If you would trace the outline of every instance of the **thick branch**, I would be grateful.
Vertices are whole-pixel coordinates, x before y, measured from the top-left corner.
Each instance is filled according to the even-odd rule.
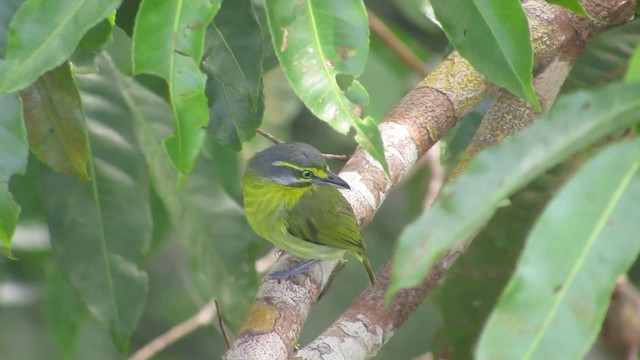
[[[352,206],[360,225],[364,226],[369,223],[386,196],[424,153],[464,115],[486,98],[495,88],[454,52],[401,101],[380,126],[385,148],[385,154],[392,178],[387,178],[381,166],[361,149],[357,150],[340,174],[350,185],[352,190],[343,193]],[[395,300],[391,308],[385,308],[382,301],[384,291],[388,285],[390,262],[386,264],[377,275],[380,284],[375,288],[367,287],[343,315],[315,341],[297,354],[305,358],[319,358],[323,354],[344,350],[343,343],[348,340],[352,344],[361,344],[362,352],[348,355],[350,359],[370,357],[390,338],[396,328],[402,324],[441,278],[462,249],[457,249],[445,256],[431,272],[420,287],[403,291]],[[290,357],[310,307],[316,300],[331,276],[325,275],[321,283],[312,279],[314,273],[331,274],[334,263],[323,262],[312,269],[312,275],[283,280],[278,285],[268,280],[264,282],[254,306],[270,309],[269,316],[287,316],[273,321],[265,321],[264,313],[253,311],[249,314],[242,333],[226,355],[226,359],[276,359]],[[541,1],[530,1],[524,5],[529,17],[536,68],[545,68],[562,54],[568,59],[576,59],[589,38],[609,24],[621,23],[630,17],[635,6],[633,0],[603,0],[584,4],[602,23],[580,18],[564,10]],[[281,326],[282,321],[291,325]],[[295,313],[289,309],[295,307]]]

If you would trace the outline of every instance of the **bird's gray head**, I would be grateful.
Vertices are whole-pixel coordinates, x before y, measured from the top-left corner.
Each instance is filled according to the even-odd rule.
[[[302,187],[314,185],[328,185],[342,188],[349,189],[349,185],[345,181],[329,170],[327,163],[321,152],[311,145],[303,143],[282,143],[266,149],[258,153],[248,161],[248,170],[254,172],[259,176],[269,179],[279,184],[294,187]]]

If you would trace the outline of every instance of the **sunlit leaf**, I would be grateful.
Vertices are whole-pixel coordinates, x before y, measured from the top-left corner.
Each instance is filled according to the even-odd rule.
[[[382,142],[377,125],[372,118],[361,119],[362,105],[357,99],[350,98],[338,83],[336,76],[345,76],[353,80],[351,87],[363,88],[355,79],[362,73],[367,59],[369,36],[368,25],[365,8],[361,0],[298,1],[278,0],[267,0],[265,4],[274,46],[276,53],[293,89],[315,116],[327,122],[338,132],[346,134],[352,126],[357,131],[356,139],[360,145],[387,169],[382,146]]]
[[[175,133],[164,140],[164,145],[167,153],[175,167],[183,174],[189,174],[203,145],[208,116],[207,100],[204,93],[206,77],[200,70],[200,63],[204,50],[205,30],[220,8],[221,0],[185,0],[169,1],[143,0],[140,5],[133,35],[133,58],[134,73],[146,73],[156,75],[164,79],[169,86],[170,98],[175,124]]]
[[[481,336],[476,353],[478,359],[541,359],[548,358],[571,359],[583,358],[599,332],[618,276],[628,270],[640,251],[640,244],[637,240],[637,205],[640,199],[640,138],[608,147],[589,161],[559,193],[544,211],[530,235],[514,274],[493,311]]]
[[[522,131],[501,144],[485,150],[472,161],[463,175],[444,187],[437,202],[415,222],[406,227],[400,238],[394,259],[392,283],[387,296],[391,298],[398,290],[419,284],[436,261],[447,251],[467,241],[493,214],[498,206],[514,192],[543,172],[562,161],[572,154],[618,129],[630,125],[629,116],[640,111],[640,99],[637,95],[640,85],[634,84],[616,84],[598,91],[578,93],[562,98],[550,112]]]
[[[524,11],[519,0],[462,0],[458,1],[438,0],[432,0],[433,9],[445,32],[457,51],[476,69],[490,80],[498,85],[523,98],[539,109],[540,105],[532,85],[532,74],[533,58],[527,21]]]
[[[4,64],[0,68],[0,93],[20,90],[36,80],[42,74],[60,64],[69,57],[85,33],[93,26],[111,14],[122,0],[31,0],[24,2],[11,21]]]

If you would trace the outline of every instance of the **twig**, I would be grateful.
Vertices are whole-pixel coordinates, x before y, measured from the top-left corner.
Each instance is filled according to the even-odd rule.
[[[271,141],[275,144],[280,144],[284,143],[284,141],[273,135],[260,128],[259,128],[255,130],[257,133]]]
[[[215,306],[218,320],[218,324],[221,332],[225,340],[225,342],[227,346],[227,348],[230,348],[231,344],[229,337],[227,333],[225,324],[224,323],[224,319],[221,313],[221,308],[217,299],[214,299]]]
[[[321,155],[327,159],[337,161],[345,162],[349,160],[351,156],[347,155],[330,154],[326,154],[324,153]]]
[[[424,77],[428,76],[429,72],[423,65],[421,60],[396,36],[377,16],[374,12],[369,9],[367,9],[370,27],[390,48],[393,51],[417,73]]]
[[[262,129],[258,128],[256,131],[257,133],[271,141],[275,144],[281,144],[286,142],[273,135]],[[350,155],[346,155],[330,154],[322,153],[323,157],[330,160],[346,162],[350,159]]]
[[[196,314],[190,318],[174,327],[145,345],[130,357],[129,360],[145,360],[150,358],[188,334],[203,326],[211,324],[216,314],[217,303],[216,300],[212,300]],[[229,342],[226,333],[222,331],[228,344]]]

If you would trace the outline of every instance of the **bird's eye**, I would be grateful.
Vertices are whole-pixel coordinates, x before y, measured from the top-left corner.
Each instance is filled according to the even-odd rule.
[[[308,170],[303,170],[301,173],[302,178],[307,179],[311,179],[313,175],[312,171]]]

